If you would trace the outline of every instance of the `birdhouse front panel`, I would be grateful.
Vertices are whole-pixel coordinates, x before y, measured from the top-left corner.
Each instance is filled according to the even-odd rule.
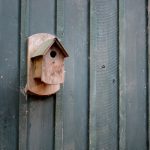
[[[64,56],[60,49],[57,45],[56,43],[52,46],[51,46],[47,52],[43,57],[42,68],[42,72],[41,81],[46,83],[49,84],[59,84],[64,82]]]

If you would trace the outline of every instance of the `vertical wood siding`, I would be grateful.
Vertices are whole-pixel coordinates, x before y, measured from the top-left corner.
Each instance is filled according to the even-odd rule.
[[[120,79],[120,103],[119,107],[120,111],[119,110],[120,128],[120,150],[125,150],[129,149],[138,150],[143,150],[147,149],[147,125],[146,121],[147,101],[146,93],[147,89],[147,80],[146,78],[147,74],[146,61],[147,63],[146,42],[146,12],[145,1],[137,0],[120,0],[119,15],[119,36],[120,50],[119,57],[120,63],[119,61],[120,67],[119,73]]]
[[[88,138],[87,134],[88,134],[88,94],[88,23],[87,25],[88,19],[88,5],[87,1],[83,0],[78,1],[70,0],[65,0],[61,1],[57,0],[57,27],[56,31],[57,35],[61,37],[65,46],[68,51],[70,57],[66,60],[65,69],[66,67],[65,80],[69,82],[65,82],[60,93],[57,94],[56,98],[56,128],[55,130],[57,134],[55,134],[57,141],[58,137],[62,145],[56,141],[56,149],[70,149],[74,150],[79,149],[84,150],[88,148],[87,142]],[[57,126],[58,122],[60,126]],[[58,97],[58,102],[57,100]],[[59,110],[59,115],[58,113]]]
[[[0,66],[0,150],[97,150],[148,150],[149,148],[149,110],[149,95],[148,91],[149,71],[149,61],[148,57],[149,43],[147,33],[147,23],[149,24],[147,9],[148,2],[143,0],[20,0],[4,1],[0,0],[0,46],[1,44]],[[35,96],[28,96],[24,93],[24,89],[26,82],[26,52],[27,37],[33,34],[45,32],[57,35],[62,41],[70,56],[65,62],[65,82],[58,93],[52,96],[43,98]]]
[[[19,2],[18,0],[12,1],[6,0],[4,1],[0,0],[0,53],[0,149],[3,150],[17,149],[18,131],[18,116],[19,88],[19,54],[18,50],[19,42],[19,26],[18,22],[19,18],[19,9],[18,11],[19,6]]]
[[[118,135],[117,128],[118,118],[117,114],[118,104],[118,65],[117,60],[118,62],[118,54],[117,56],[118,48],[118,39],[117,35],[118,31],[117,15],[117,0],[91,0],[90,15],[90,73],[90,113],[90,146],[90,150],[96,150],[101,149],[112,150],[117,149],[118,145]]]

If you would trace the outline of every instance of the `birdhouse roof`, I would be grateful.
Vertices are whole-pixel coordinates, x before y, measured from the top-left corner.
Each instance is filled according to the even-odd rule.
[[[54,38],[50,39],[47,40],[40,45],[37,49],[38,50],[36,50],[32,53],[31,58],[34,58],[38,56],[42,56],[46,54],[53,44],[56,43],[57,45],[60,49],[64,56],[66,57],[70,56],[68,54],[60,42],[55,36]]]

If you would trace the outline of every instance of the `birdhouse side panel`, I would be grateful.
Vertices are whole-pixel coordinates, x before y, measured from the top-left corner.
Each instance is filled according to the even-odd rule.
[[[54,46],[53,45],[45,55],[44,57],[43,55],[42,71],[42,75],[41,80],[46,83],[49,84],[59,84],[64,82],[64,56],[59,49],[60,48],[58,48]]]
[[[33,77],[36,78],[41,78],[42,70],[42,57],[37,57],[32,60],[33,62]]]

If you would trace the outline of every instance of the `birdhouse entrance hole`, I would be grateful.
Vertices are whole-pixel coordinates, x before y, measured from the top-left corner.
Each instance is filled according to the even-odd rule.
[[[57,54],[56,51],[51,51],[50,54],[51,57],[54,58],[55,58]]]

